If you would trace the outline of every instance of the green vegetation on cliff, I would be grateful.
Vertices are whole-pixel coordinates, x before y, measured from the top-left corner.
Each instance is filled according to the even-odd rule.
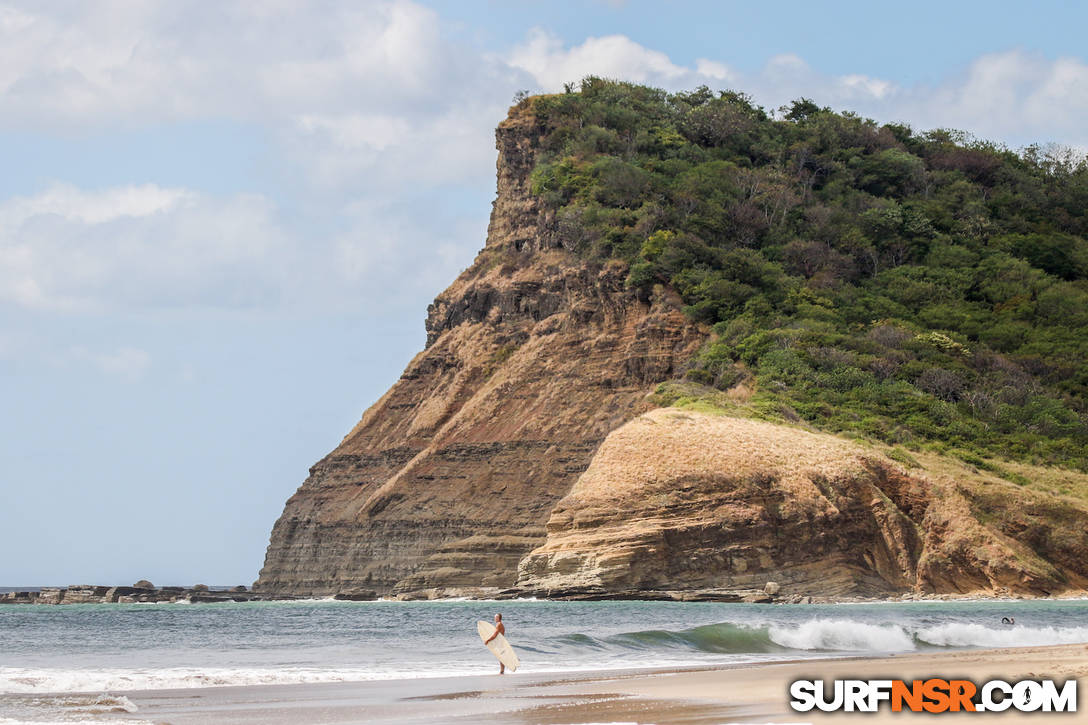
[[[736,92],[713,93],[705,88],[678,94],[588,77],[577,91],[522,100],[522,108],[538,119],[543,136],[531,188],[548,209],[556,242],[592,260],[622,259],[630,265],[628,284],[649,298],[658,284],[679,292],[691,317],[712,326],[715,333],[686,374],[690,382],[724,391],[740,384],[754,391],[747,405],[769,418],[804,419],[816,426],[910,447],[949,450],[968,460],[994,456],[1088,469],[1088,164],[1064,151],[1031,147],[1019,153],[945,129],[918,134],[906,125],[885,125],[799,99],[775,117]]]

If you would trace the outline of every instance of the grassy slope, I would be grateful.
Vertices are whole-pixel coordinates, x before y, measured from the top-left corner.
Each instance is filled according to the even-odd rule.
[[[985,458],[962,452],[959,456],[928,450],[913,450],[857,435],[845,434],[846,438],[863,445],[867,445],[910,470],[915,469],[987,486],[997,483],[1013,488],[1002,488],[1004,494],[1013,495],[1017,489],[1082,503],[1088,502],[1088,474],[1073,469],[1051,466],[1039,466],[994,456]],[[690,381],[678,381],[660,385],[651,397],[651,401],[658,405],[718,415],[766,420],[786,425],[795,425],[811,430],[818,428],[799,419],[788,419],[743,383],[727,391],[722,391]]]

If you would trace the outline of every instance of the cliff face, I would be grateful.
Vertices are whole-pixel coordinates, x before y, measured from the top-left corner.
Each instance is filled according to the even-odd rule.
[[[950,474],[906,469],[874,449],[829,435],[766,422],[660,408],[639,417],[609,435],[587,469],[549,517],[547,542],[527,556],[519,567],[519,588],[547,596],[659,590],[762,589],[772,580],[784,595],[875,595],[911,591],[935,593],[1010,592],[1044,595],[1088,586],[1088,507],[1026,491],[1011,483],[961,467]]]
[[[708,335],[683,315],[678,298],[665,290],[646,300],[625,288],[626,266],[616,261],[594,266],[555,243],[552,220],[527,189],[541,132],[534,119],[516,110],[498,129],[498,187],[486,244],[477,259],[428,309],[426,347],[336,449],[314,466],[275,524],[257,588],[262,595],[429,596],[478,587],[517,588],[524,593],[578,596],[761,589],[773,580],[785,595],[853,595],[923,592],[1054,593],[1088,587],[1088,476],[1023,467],[1013,478],[1033,485],[1024,487],[934,455],[907,469],[874,447],[788,426],[668,408],[655,410],[649,394],[660,382],[677,378]]]
[[[498,128],[498,190],[485,247],[473,265],[429,307],[427,348],[413,359],[397,383],[374,405],[334,451],[317,463],[276,522],[258,584],[259,590],[292,595],[325,595],[366,588],[382,594],[450,587],[512,586],[520,557],[545,541],[544,525],[555,503],[569,491],[608,432],[647,409],[646,394],[659,382],[676,376],[704,338],[681,314],[677,300],[667,295],[643,302],[624,289],[625,268],[618,263],[590,269],[569,252],[549,243],[548,222],[527,190],[538,135],[533,120],[515,114]]]

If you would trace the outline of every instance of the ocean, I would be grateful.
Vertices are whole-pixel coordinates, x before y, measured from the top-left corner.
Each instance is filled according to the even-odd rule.
[[[502,612],[510,641],[521,657],[521,672],[560,672],[686,666],[969,648],[1043,645],[1088,642],[1088,601],[934,601],[824,605],[775,605],[657,602],[565,602],[533,601],[345,602],[321,600],[211,604],[13,605],[0,608],[0,722],[95,722],[130,709],[124,692],[138,689],[325,682],[494,674],[498,665],[477,637],[475,622]],[[1002,617],[1016,618],[1013,626],[1002,624]]]

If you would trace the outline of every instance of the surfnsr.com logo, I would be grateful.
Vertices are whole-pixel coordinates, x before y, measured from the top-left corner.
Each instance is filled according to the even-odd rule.
[[[1022,712],[1077,712],[1077,681],[1071,678],[1059,686],[1054,680],[1024,680],[1012,683],[1001,680],[992,680],[978,685],[968,680],[930,678],[923,680],[864,680],[858,679],[836,680],[826,683],[822,680],[796,680],[789,687],[791,708],[799,712],[808,712],[814,709],[826,712],[877,712],[886,702],[892,712],[908,711],[934,713],[957,712],[1000,712],[1012,709]]]

